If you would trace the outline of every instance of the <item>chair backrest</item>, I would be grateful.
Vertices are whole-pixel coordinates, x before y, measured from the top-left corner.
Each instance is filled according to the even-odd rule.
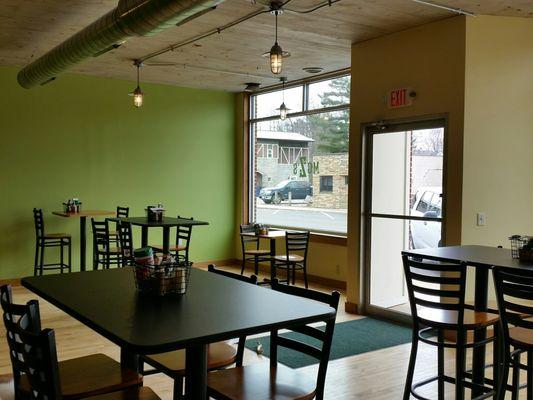
[[[227,277],[251,284],[257,284],[257,276],[255,275],[251,275],[250,277],[218,269],[216,267],[213,263],[208,266],[208,271],[214,273]]]
[[[506,269],[497,267],[493,269],[494,284],[496,290],[500,319],[504,338],[507,346],[510,342],[509,330],[511,325],[532,330],[532,336],[533,334],[533,270],[517,269]]]
[[[34,332],[31,328],[31,318],[28,314],[24,314],[17,323],[13,325],[12,332],[15,339],[19,344],[16,354],[20,364],[23,368],[28,380],[30,388],[30,398],[33,400],[61,400],[62,396],[60,386],[60,382],[55,338],[54,331],[50,329],[46,329],[39,332]]]
[[[132,265],[133,257],[133,240],[131,223],[122,220],[118,220],[118,231],[119,239],[122,261],[122,266]]]
[[[40,209],[34,208],[33,211],[34,221],[36,236],[39,238],[44,237],[44,222],[43,213],[42,209]]]
[[[286,253],[287,257],[292,254],[297,253],[301,253],[305,259],[307,258],[308,244],[309,246],[310,231],[286,231]]]
[[[325,381],[331,348],[335,324],[335,318],[330,318],[326,323],[325,329],[304,325],[292,328],[290,330],[314,339],[322,344],[320,348],[294,339],[278,335],[278,331],[272,331],[271,335],[270,358],[271,368],[277,367],[277,347],[279,346],[291,349],[298,352],[306,354],[319,360],[319,368],[317,378],[316,395],[316,399],[323,399]],[[337,310],[340,298],[340,293],[336,291],[329,294],[307,289],[286,285],[280,284],[276,278],[272,282],[272,289],[287,294],[297,296],[324,303]]]
[[[3,312],[3,320],[6,331],[6,335],[12,367],[14,384],[17,399],[18,398],[20,381],[21,376],[25,373],[25,366],[17,355],[22,351],[21,347],[22,345],[16,335],[15,328],[22,316],[27,315],[32,317],[25,322],[27,323],[31,322],[31,326],[27,326],[34,332],[40,332],[40,320],[39,309],[37,300],[30,300],[26,305],[18,304],[14,304],[12,296],[11,286],[4,285],[0,287],[0,302]]]
[[[129,216],[129,207],[125,207],[117,206],[116,213],[116,217],[120,219],[121,218],[128,218]]]
[[[416,330],[424,316],[420,316],[422,308],[443,311],[452,312],[451,325],[457,325],[458,332],[463,332],[466,284],[466,269],[467,267],[465,263],[442,263],[426,260],[414,259],[406,255],[402,255],[405,276],[410,303],[411,311]]]
[[[100,251],[109,251],[109,222],[108,218],[103,221],[96,221],[93,217],[91,220],[93,236],[93,245],[95,250]]]
[[[241,243],[243,254],[245,253],[247,243],[252,243],[256,245],[256,249],[259,249],[259,238],[255,236],[245,236],[241,235]],[[255,234],[255,228],[254,224],[241,224],[240,227],[240,233],[251,233]]]
[[[181,241],[184,241],[188,251],[190,241],[192,233],[192,226],[188,225],[189,226],[186,226],[181,225],[177,227],[176,241],[176,245],[180,245]],[[178,219],[182,219],[193,220],[193,218],[178,216]]]

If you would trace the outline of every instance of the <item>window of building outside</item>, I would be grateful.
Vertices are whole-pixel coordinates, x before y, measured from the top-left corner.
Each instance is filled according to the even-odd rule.
[[[333,78],[319,80],[286,88],[284,94],[279,90],[255,94],[250,99],[250,215],[250,222],[260,223],[275,227],[294,229],[304,229],[316,232],[345,235],[347,231],[348,161],[350,76],[338,76]],[[281,120],[277,109],[284,101],[289,110],[286,120]]]
[[[329,175],[323,175],[325,176],[320,176],[320,192],[333,192],[333,176]]]

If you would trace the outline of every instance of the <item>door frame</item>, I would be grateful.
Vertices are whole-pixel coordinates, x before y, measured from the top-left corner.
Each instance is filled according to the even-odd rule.
[[[373,135],[378,134],[443,127],[444,131],[443,136],[443,162],[442,185],[443,194],[442,203],[442,213],[440,218],[442,245],[446,246],[446,231],[447,201],[448,197],[447,186],[448,126],[448,114],[443,114],[433,115],[364,123],[361,127],[362,135],[362,155],[363,159],[362,184],[363,193],[362,198],[362,233],[360,246],[363,264],[362,275],[363,313],[406,324],[412,323],[410,315],[371,305],[370,301],[371,269],[371,221],[374,216],[393,219],[414,220],[425,220],[436,221],[434,219],[412,216],[398,216],[386,214],[373,214],[371,209],[372,201],[372,168],[373,162],[372,153]]]

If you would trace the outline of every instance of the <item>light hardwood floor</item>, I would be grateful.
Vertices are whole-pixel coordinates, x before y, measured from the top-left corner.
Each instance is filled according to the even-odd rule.
[[[325,399],[397,400],[402,398],[405,377],[410,348],[410,343],[333,361],[329,363]],[[43,300],[39,299],[41,310],[42,326],[56,329],[59,360],[101,352],[119,360],[119,348],[93,331]],[[415,379],[419,380],[432,375],[436,372],[436,350],[422,343],[419,353]],[[172,399],[172,381],[163,375],[159,374],[145,377],[145,385],[150,386],[165,400]],[[3,326],[0,329],[0,374],[9,374],[11,370]],[[38,296],[21,287],[13,287],[14,297],[16,303],[24,303]],[[245,363],[260,362],[267,362],[264,357],[246,349]],[[338,322],[354,319],[362,317],[345,313],[341,305],[337,318]],[[453,376],[454,354],[450,350],[446,354],[448,371]],[[420,392],[431,398],[435,398],[436,386],[428,386],[427,390]],[[317,365],[301,368],[313,377],[317,371]],[[316,290],[331,291],[331,288],[318,285],[311,285]],[[453,399],[453,386],[447,387],[447,399]],[[10,398],[1,391],[2,386],[0,382],[0,399]],[[526,399],[525,391],[519,399]],[[344,304],[345,298],[344,294],[340,304]],[[492,352],[489,347],[488,354],[489,358]],[[467,392],[467,398],[471,395]]]

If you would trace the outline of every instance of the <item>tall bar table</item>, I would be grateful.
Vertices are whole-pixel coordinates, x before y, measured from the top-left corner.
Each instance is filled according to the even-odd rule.
[[[73,213],[56,211],[52,212],[52,214],[58,216],[68,218],[80,218],[80,271],[86,271],[86,221],[87,217],[99,217],[114,216],[116,215],[115,211],[95,210],[87,210],[85,211],[81,211],[77,213]]]
[[[464,261],[467,265],[475,268],[475,292],[474,307],[476,311],[481,311],[486,312],[488,309],[488,273],[494,267],[499,267],[513,269],[526,269],[533,270],[533,263],[529,262],[523,262],[512,258],[510,250],[501,248],[475,245],[465,245],[463,246],[455,246],[402,251],[402,254],[414,257],[421,257],[427,259],[438,261],[459,263]],[[485,346],[479,346],[473,350],[473,382],[482,385],[485,378]],[[480,341],[486,338],[486,329],[480,329],[475,332],[475,340]],[[482,395],[481,389],[475,388],[472,392],[473,397]]]

